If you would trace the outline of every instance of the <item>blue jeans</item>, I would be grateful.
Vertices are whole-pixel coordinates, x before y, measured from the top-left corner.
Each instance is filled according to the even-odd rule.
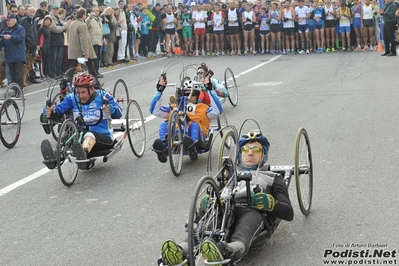
[[[9,67],[7,63],[5,63],[6,73],[7,83],[8,85],[12,83],[12,81]]]
[[[199,124],[195,122],[191,122],[188,128],[188,135],[194,142],[198,140],[200,137],[200,135],[202,139],[205,139],[205,135],[201,130]],[[167,134],[168,130],[168,123],[166,120],[159,125],[159,137],[163,142],[165,146],[167,146],[167,142],[164,142],[165,136]]]
[[[49,77],[52,78],[56,77],[57,76],[61,76],[62,74],[61,70],[62,60],[62,46],[51,46],[50,49],[49,71]]]
[[[128,43],[129,43],[128,47],[129,45],[129,53],[130,57],[133,57],[135,55],[133,49],[134,49],[134,45],[136,40],[136,34],[137,33],[134,32],[130,33]]]

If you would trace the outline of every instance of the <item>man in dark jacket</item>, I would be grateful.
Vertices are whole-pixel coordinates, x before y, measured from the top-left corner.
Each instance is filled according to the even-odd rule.
[[[47,3],[46,1],[42,1],[41,3],[40,1],[40,9],[37,10],[35,16],[36,21],[37,19],[38,25],[42,25],[41,24],[45,16],[49,15],[49,13],[47,9]]]
[[[395,34],[396,26],[396,18],[395,13],[397,9],[397,5],[391,0],[385,0],[386,5],[382,10],[381,8],[378,14],[383,15],[384,27],[384,38],[385,52],[380,56],[396,56],[396,42],[394,34]]]
[[[5,20],[7,24],[7,28],[1,32],[2,36],[0,39],[0,47],[5,47],[5,58],[9,68],[12,82],[19,84],[20,88],[23,89],[23,70],[26,59],[25,54],[25,30],[22,26],[18,25],[16,19],[16,15],[10,12]]]
[[[152,10],[153,15],[155,16],[155,20],[154,20],[152,25],[152,29],[150,32],[149,41],[150,45],[149,50],[152,54],[156,55],[156,50],[160,35],[161,27],[161,18],[160,3],[156,3],[155,7]]]
[[[26,54],[30,55],[35,54],[38,50],[38,45],[37,24],[35,18],[36,9],[34,7],[30,7],[28,10],[28,15],[21,19],[21,23],[20,25],[25,28],[25,36]],[[35,72],[32,67],[32,69],[28,75],[28,81],[35,84],[40,83],[40,82],[36,80],[36,76]]]

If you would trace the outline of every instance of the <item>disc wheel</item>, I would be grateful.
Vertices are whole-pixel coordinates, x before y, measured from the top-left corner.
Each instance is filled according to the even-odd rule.
[[[191,202],[188,223],[188,239],[189,261],[189,265],[199,265],[202,256],[200,256],[200,250],[201,244],[205,238],[212,236],[212,234],[221,228],[222,218],[222,209],[218,186],[212,177],[208,176],[204,176],[198,182]],[[209,197],[207,205],[204,198]]]
[[[170,116],[168,126],[168,155],[171,168],[174,175],[177,176],[181,173],[183,160],[183,130],[179,115],[177,110],[173,110]]]
[[[62,116],[60,122],[49,119],[49,122],[52,135],[57,142],[59,134],[63,121],[64,122],[65,120],[65,116]],[[61,103],[65,97],[64,94],[60,93],[57,93],[52,100],[51,105],[51,106],[55,106]]]
[[[228,67],[225,71],[224,76],[224,82],[225,86],[228,91],[229,95],[228,98],[230,102],[234,107],[237,105],[238,101],[238,89],[235,77],[232,70],[229,68]]]
[[[295,160],[294,171],[296,183],[296,187],[298,200],[301,211],[304,215],[308,215],[310,212],[312,202],[313,186],[313,170],[311,148],[308,135],[304,128],[300,128],[297,133],[295,147]]]
[[[1,104],[0,113],[0,137],[1,141],[6,148],[11,148],[15,146],[19,138],[21,126],[21,121],[19,109],[17,103],[12,99],[7,99]]]
[[[135,100],[131,100],[128,105],[126,116],[126,121],[128,136],[129,141],[132,152],[139,158],[143,156],[145,150],[146,142],[146,132],[144,120],[143,115],[141,109],[139,105]]]
[[[127,109],[129,102],[129,93],[128,88],[124,80],[122,79],[118,79],[115,84],[114,87],[113,92],[113,96],[115,100],[119,105],[124,113]]]
[[[7,87],[6,94],[6,99],[8,98],[12,99],[16,102],[19,107],[21,121],[23,117],[25,110],[25,99],[24,94],[22,90],[18,84],[13,82]]]
[[[74,121],[70,118],[65,120],[61,127],[57,143],[56,155],[57,161],[58,171],[60,178],[62,182],[65,186],[71,186],[76,179],[79,169],[77,165],[74,160],[75,159],[71,149],[72,144],[74,140],[78,140],[79,136],[79,132],[77,127]]]

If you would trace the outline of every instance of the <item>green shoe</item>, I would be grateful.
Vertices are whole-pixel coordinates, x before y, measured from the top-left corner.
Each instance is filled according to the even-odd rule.
[[[207,56],[211,56],[211,54],[208,50],[207,55]]]
[[[328,49],[327,47],[326,52],[330,52],[331,51],[329,47]]]
[[[334,52],[336,51],[335,48],[331,48],[331,51]]]
[[[184,260],[184,254],[181,248],[177,245],[175,241],[171,239],[168,239],[163,243],[162,248],[162,254],[161,252],[162,260],[163,264],[171,266],[174,265],[181,264]]]
[[[201,251],[203,258],[209,262],[220,262],[224,260],[224,257],[222,253],[218,247],[216,243],[213,239],[207,238],[209,239],[204,240],[201,246]],[[218,264],[215,266],[222,266],[222,264]]]

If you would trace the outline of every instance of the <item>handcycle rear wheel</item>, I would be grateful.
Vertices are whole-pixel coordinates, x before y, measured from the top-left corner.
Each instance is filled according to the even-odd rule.
[[[168,124],[168,155],[171,168],[173,174],[177,177],[181,173],[183,161],[183,130],[179,115],[177,110],[173,110],[170,116]]]
[[[126,122],[128,133],[128,137],[131,149],[135,155],[139,158],[143,156],[145,150],[146,142],[146,133],[144,120],[143,115],[141,109],[139,105],[135,100],[131,100],[128,105],[127,109],[126,118]]]
[[[228,67],[225,71],[224,76],[224,84],[229,94],[228,98],[230,102],[234,107],[237,105],[238,101],[238,89],[235,77],[233,71],[229,68]]]
[[[52,135],[57,142],[58,138],[58,137],[61,126],[65,119],[65,116],[62,116],[62,118],[60,122],[59,121],[55,121],[51,119],[49,121],[51,131]],[[51,106],[55,106],[61,103],[65,97],[65,95],[61,93],[57,93],[52,100],[51,105]]]
[[[19,138],[21,126],[21,119],[19,109],[17,103],[12,99],[8,98],[1,104],[0,113],[0,137],[1,141],[6,148],[13,148],[16,144]]]
[[[114,87],[113,92],[113,96],[116,102],[119,104],[123,111],[127,110],[130,98],[129,97],[129,93],[128,88],[124,80],[122,79],[118,79],[115,84]]]
[[[72,119],[68,118],[64,122],[61,127],[57,143],[56,154],[58,170],[59,175],[62,182],[65,186],[71,186],[76,179],[79,169],[77,165],[74,160],[72,149],[71,149],[73,141],[79,141],[79,132],[77,127],[75,123]]]
[[[25,99],[23,91],[17,83],[13,82],[7,87],[6,92],[6,99],[8,98],[12,99],[18,104],[20,113],[20,119],[22,120],[25,110]]]
[[[298,200],[300,208],[302,213],[307,216],[310,212],[312,202],[313,186],[313,178],[312,157],[310,144],[308,134],[304,128],[299,128],[296,138],[295,151],[295,160],[294,171],[296,183],[296,187]]]
[[[199,181],[195,189],[190,208],[188,223],[188,238],[189,260],[189,265],[197,265],[201,259],[200,252],[201,244],[205,238],[209,237],[221,227],[222,217],[222,209],[218,186],[213,178],[209,176],[203,176]],[[203,199],[207,194],[209,198],[207,205]]]
[[[234,160],[234,156],[236,156],[236,146],[237,140],[236,138],[233,130],[229,129],[223,135],[223,137],[220,145],[218,157],[218,166],[217,170],[219,171],[222,168],[224,159],[222,159],[227,157],[232,159],[230,160]]]

